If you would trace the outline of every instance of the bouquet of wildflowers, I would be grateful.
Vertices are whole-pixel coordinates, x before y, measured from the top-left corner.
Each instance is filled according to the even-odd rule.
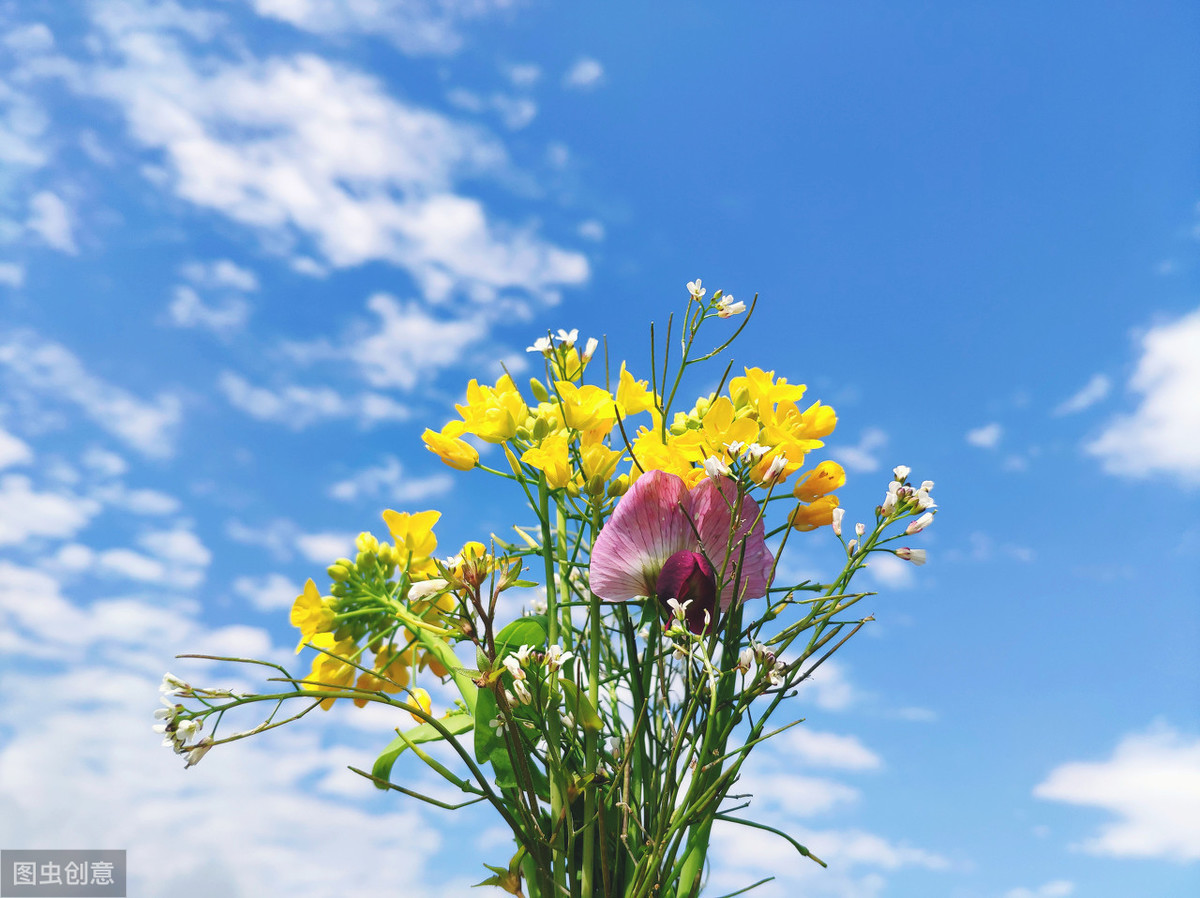
[[[867,593],[852,591],[850,581],[876,551],[922,565],[925,551],[895,544],[929,525],[936,510],[929,481],[912,487],[908,467],[898,467],[871,524],[857,524],[847,540],[836,491],[846,480],[837,462],[808,460],[837,425],[835,411],[818,401],[804,406],[805,388],[771,372],[726,364],[717,389],[683,410],[676,405],[682,378],[695,366],[721,360],[754,311],[718,290],[709,300],[699,280],[690,284],[674,359],[671,320],[659,361],[652,327],[650,376],[596,364],[594,338],[579,348],[576,331],[544,336],[529,348],[544,360],[544,378],[531,378],[525,392],[507,374],[491,387],[470,381],[456,419],[423,435],[428,448],[465,477],[503,477],[522,503],[513,533],[484,535],[447,559],[436,557],[438,512],[382,512],[388,538],[361,533],[356,557],[335,560],[323,590],[310,578],[290,613],[312,665],[301,677],[269,662],[223,658],[275,668],[279,689],[258,695],[195,687],[168,675],[158,729],[191,766],[213,747],[282,725],[341,700],[385,705],[398,710],[396,736],[363,775],[376,786],[448,809],[486,801],[512,830],[515,852],[483,881],[519,896],[698,896],[714,823],[755,827],[788,840],[802,857],[824,863],[790,836],[742,812],[749,804],[733,789],[754,748],[799,721],[787,719],[787,701],[819,665],[864,625],[851,610]],[[829,527],[844,549],[843,568],[827,582],[777,583],[779,559],[794,535]],[[458,805],[410,789],[405,765],[426,765],[464,794]],[[224,714],[253,703],[269,703],[270,713],[248,732],[222,732]],[[422,683],[452,683],[453,705],[436,709]],[[477,440],[500,447],[503,460],[492,468],[480,462]],[[527,613],[503,620],[501,596],[520,596]],[[707,343],[709,331],[744,312],[740,327]]]

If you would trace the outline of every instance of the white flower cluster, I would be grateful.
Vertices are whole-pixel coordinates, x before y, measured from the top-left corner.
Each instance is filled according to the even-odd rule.
[[[712,308],[717,312],[719,318],[727,318],[745,311],[746,307],[745,302],[735,301],[733,296],[724,294],[722,290],[717,290],[714,294],[711,301]],[[697,278],[696,280],[688,282],[686,287],[692,299],[701,303],[707,291],[703,288],[701,279]]]
[[[504,657],[501,663],[512,677],[513,685],[511,690],[506,690],[505,696],[510,705],[524,704],[529,706],[533,701],[533,697],[529,690],[526,669],[531,662],[543,666],[547,674],[553,675],[568,661],[575,657],[574,652],[564,651],[560,645],[551,645],[545,653],[534,652],[533,647],[523,643],[517,651]]]
[[[755,662],[761,670],[765,670],[767,679],[771,686],[776,687],[782,685],[787,668],[786,663],[778,659],[774,653],[761,644],[752,641],[740,654],[737,667],[744,675],[748,673]]]
[[[560,328],[555,335],[549,335],[537,338],[533,344],[527,347],[526,352],[537,352],[547,356],[551,355],[554,351],[556,341],[559,346],[569,349],[573,348],[578,340],[578,329],[565,330]],[[582,357],[583,363],[590,361],[599,345],[599,341],[595,338],[589,338],[586,342]]]
[[[172,696],[192,695],[193,691],[191,686],[167,672],[164,677],[159,689],[164,707],[155,710],[154,715],[155,719],[164,721],[153,726],[154,731],[164,736],[163,745],[172,749],[178,754],[188,756],[185,768],[194,766],[212,746],[211,739],[205,738],[189,746],[188,742],[194,739],[200,732],[203,725],[201,720],[181,717],[185,709],[183,705],[170,701]]]

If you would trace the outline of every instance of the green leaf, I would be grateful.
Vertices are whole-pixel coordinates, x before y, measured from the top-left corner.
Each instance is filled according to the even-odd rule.
[[[491,725],[491,721],[495,720],[500,714],[495,695],[491,689],[481,689],[479,693],[474,728],[474,747],[476,760],[481,763],[490,762],[494,770],[496,785],[502,789],[513,788],[518,785],[504,735]]]
[[[565,678],[558,678],[564,693],[564,709],[573,715],[578,725],[591,732],[599,732],[602,727],[602,721],[591,703],[573,681]]]
[[[399,736],[392,740],[376,760],[372,769],[372,775],[381,780],[390,780],[390,774],[396,760],[408,748],[408,743],[417,744],[440,741],[443,737],[431,724],[425,723],[414,727],[405,732],[403,739]],[[459,735],[472,728],[473,722],[472,716],[468,712],[457,711],[448,715],[440,721],[452,735]],[[376,786],[383,790],[387,787]]]
[[[521,645],[529,645],[537,650],[544,647],[547,641],[548,626],[545,614],[520,617],[507,625],[495,636],[496,655],[497,661],[501,660],[507,655],[519,649]]]

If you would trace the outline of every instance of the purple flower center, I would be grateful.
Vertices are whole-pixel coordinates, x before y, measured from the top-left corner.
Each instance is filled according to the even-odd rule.
[[[695,635],[712,631],[716,623],[716,582],[714,570],[702,553],[684,550],[672,554],[664,564],[657,579],[656,592],[657,599],[668,614],[668,627],[676,615],[669,602],[672,598],[681,605],[688,603],[684,612],[684,623]]]

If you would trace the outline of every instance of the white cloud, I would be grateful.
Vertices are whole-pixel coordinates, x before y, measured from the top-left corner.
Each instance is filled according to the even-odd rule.
[[[42,139],[48,126],[48,118],[42,109],[30,96],[16,91],[5,82],[0,81],[0,162],[13,166],[23,166],[35,169],[45,164],[48,157],[47,150]]]
[[[245,323],[249,314],[249,306],[242,298],[230,297],[214,305],[207,305],[192,287],[179,285],[175,289],[173,298],[167,309],[168,317],[171,324],[184,328],[200,327],[221,335],[226,335],[241,328]]]
[[[353,551],[355,534],[328,532],[300,534],[296,540],[296,548],[304,559],[315,564],[328,565],[338,558],[349,556]]]
[[[604,240],[606,235],[606,229],[601,221],[594,219],[589,219],[580,223],[577,229],[577,233],[583,238],[595,242],[600,242]]]
[[[0,285],[5,285],[15,289],[23,286],[25,278],[25,270],[24,266],[18,263],[4,262],[0,262]]]
[[[377,34],[389,40],[403,52],[413,55],[451,55],[463,45],[460,24],[512,6],[515,0],[471,0],[464,2],[441,0],[252,0],[259,15],[285,21],[296,27],[322,35]]]
[[[119,454],[97,447],[90,447],[81,455],[81,460],[88,469],[97,474],[104,477],[116,477],[128,472],[128,463]]]
[[[1200,313],[1200,308],[1174,322],[1151,328],[1141,339],[1141,356],[1129,384],[1130,389],[1141,396],[1140,403],[1132,413],[1111,419],[1100,436],[1085,445],[1085,451],[1100,458],[1105,471],[1123,476],[1144,477],[1154,474],[1165,474],[1177,477],[1189,486],[1200,484],[1200,374]]]
[[[100,485],[90,490],[88,495],[106,506],[117,508],[139,515],[154,516],[171,514],[179,510],[180,506],[179,500],[168,494],[152,489],[131,489],[122,483]]]
[[[377,794],[344,766],[367,766],[386,733],[350,744],[338,711],[307,717],[290,728],[212,750],[194,770],[183,771],[181,761],[149,730],[163,666],[197,683],[270,689],[270,684],[230,682],[229,669],[170,659],[179,651],[243,652],[261,657],[281,655],[263,631],[243,626],[208,631],[196,621],[197,608],[116,599],[83,606],[64,596],[54,577],[0,561],[0,651],[41,654],[37,672],[8,671],[0,700],[0,716],[7,724],[0,754],[0,842],[15,849],[64,844],[128,850],[142,860],[130,866],[130,893],[162,898],[185,891],[205,895],[286,894],[295,898],[322,898],[335,894],[378,895],[399,893],[424,898],[447,893],[443,886],[424,883],[430,858],[439,848],[441,836],[414,801],[378,812],[368,810]],[[408,858],[403,865],[379,864],[378,859],[400,853]]]
[[[563,77],[563,85],[568,88],[575,89],[590,89],[596,87],[602,82],[605,73],[602,64],[593,58],[583,57],[575,62]]]
[[[261,577],[242,576],[235,579],[232,585],[233,591],[244,598],[256,609],[264,612],[291,608],[300,592],[300,588],[287,578],[277,573],[272,573]]]
[[[33,458],[33,453],[28,444],[6,430],[0,427],[0,469],[16,465],[28,464]]]
[[[223,372],[218,379],[218,388],[232,405],[258,420],[283,425],[296,431],[317,423],[347,418],[354,418],[363,426],[370,426],[380,422],[408,418],[408,410],[388,397],[375,393],[366,393],[353,397],[345,397],[329,387],[305,387],[290,383],[276,390],[251,385],[245,378],[231,372]]]
[[[78,358],[62,345],[42,340],[32,332],[10,332],[0,343],[0,366],[6,366],[23,385],[74,404],[95,423],[133,448],[150,457],[163,457],[171,455],[173,438],[181,417],[181,404],[177,396],[160,392],[153,401],[142,400],[125,390],[101,380],[88,372]]]
[[[365,499],[383,498],[394,503],[414,502],[450,491],[454,482],[451,475],[441,472],[422,478],[405,476],[403,466],[396,457],[390,455],[385,457],[380,465],[368,467],[343,480],[334,483],[328,491],[331,498],[349,502]]]
[[[184,265],[181,272],[188,280],[201,287],[211,289],[225,288],[243,292],[252,292],[259,289],[259,282],[255,273],[227,259],[221,259],[206,263],[194,262]]]
[[[46,52],[53,48],[55,42],[53,34],[44,23],[31,23],[19,26],[5,33],[2,40],[5,46],[20,54],[33,54]]]
[[[1129,734],[1121,740],[1109,761],[1073,761],[1055,768],[1032,792],[1036,797],[1107,810],[1119,819],[1102,826],[1098,834],[1077,846],[1088,853],[1121,857],[1163,858],[1180,862],[1200,860],[1200,818],[1195,809],[1200,806],[1200,738],[1185,735],[1160,722],[1145,732]]]
[[[1102,374],[1095,374],[1084,387],[1056,407],[1053,413],[1058,416],[1073,414],[1088,408],[1104,399],[1110,393],[1111,385],[1109,378]]]
[[[914,565],[891,554],[883,552],[873,552],[868,563],[868,571],[871,577],[883,586],[894,589],[903,589],[912,587],[915,583]]]
[[[503,72],[516,88],[530,88],[540,80],[543,70],[535,63],[518,63],[502,66],[501,68]]]
[[[826,661],[814,670],[810,677],[800,684],[798,697],[802,700],[812,700],[821,708],[828,710],[845,710],[858,701],[861,697],[859,692],[850,682],[842,665],[835,660],[831,659]],[[817,659],[810,659],[809,666]]]
[[[86,526],[101,509],[99,503],[66,493],[39,492],[33,489],[31,480],[23,475],[9,474],[0,478],[0,545],[18,545],[33,537],[48,537],[59,538],[72,536]]]
[[[1061,879],[1048,882],[1034,889],[1022,887],[1015,888],[1005,892],[1003,898],[1064,898],[1073,894],[1075,889],[1074,883]]]
[[[775,739],[777,750],[785,752],[796,761],[812,766],[828,767],[849,770],[877,770],[883,765],[879,756],[867,748],[855,737],[810,730],[801,723]]]
[[[410,390],[439,370],[460,362],[466,349],[486,336],[488,324],[483,316],[448,320],[429,313],[414,302],[403,304],[387,294],[379,293],[369,297],[366,306],[378,317],[377,321],[359,323],[335,346],[324,344],[295,344],[292,348],[297,357],[326,358],[345,361],[358,367],[366,381],[373,387]]]
[[[43,191],[34,195],[30,201],[30,215],[26,223],[26,227],[41,238],[46,244],[65,253],[74,254],[78,251],[74,236],[74,218],[71,211],[60,197],[50,191]]]
[[[192,531],[179,528],[170,530],[149,532],[139,537],[138,544],[164,560],[175,564],[200,568],[207,567],[211,560],[211,553]]]
[[[829,453],[849,471],[868,473],[879,469],[880,462],[875,452],[887,445],[888,438],[885,432],[874,427],[864,430],[857,446],[829,446]]]
[[[78,88],[110,98],[123,108],[135,141],[163,154],[167,183],[185,200],[219,212],[260,233],[266,246],[289,255],[297,242],[312,242],[311,252],[337,268],[381,259],[407,269],[431,298],[441,299],[456,291],[487,299],[506,289],[551,298],[560,286],[584,282],[589,274],[586,258],[547,243],[530,228],[493,222],[481,202],[454,192],[458,179],[482,175],[509,177],[505,148],[484,131],[389,96],[377,79],[310,54],[260,60],[194,56],[171,34],[125,17],[101,20],[110,48],[124,63],[91,69],[78,79]],[[529,115],[528,104],[516,103],[509,110],[510,123]]]
[[[357,534],[332,532],[305,533],[292,521],[278,517],[265,525],[250,526],[236,519],[230,520],[226,526],[226,535],[235,542],[264,548],[280,561],[290,561],[297,553],[304,559],[315,564],[329,565],[338,557],[343,557],[353,551],[354,541]]]
[[[982,448],[995,448],[999,443],[1003,433],[1003,428],[999,423],[993,422],[968,431],[965,436],[966,442],[971,445]]]

